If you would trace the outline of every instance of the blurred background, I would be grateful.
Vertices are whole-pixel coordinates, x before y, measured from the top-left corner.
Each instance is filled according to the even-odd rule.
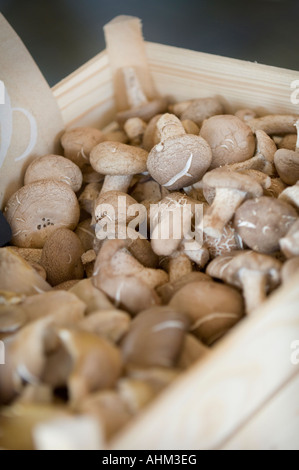
[[[299,56],[297,48],[299,43],[299,0],[135,0],[0,0],[0,10],[17,32],[29,50],[51,86],[66,76],[102,50],[105,46],[102,26],[120,13],[142,17],[144,28],[144,35],[147,40],[215,54],[298,70],[299,66]]]

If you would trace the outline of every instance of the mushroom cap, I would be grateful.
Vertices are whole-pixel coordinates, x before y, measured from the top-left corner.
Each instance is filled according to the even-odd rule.
[[[221,103],[217,98],[211,97],[206,98],[200,98],[193,100],[187,108],[183,112],[180,117],[182,121],[187,119],[195,122],[199,127],[204,120],[209,118],[215,115],[222,115],[224,111],[223,105]]]
[[[105,175],[109,175],[113,176],[118,175],[133,175],[145,172],[148,153],[143,149],[118,142],[106,141],[108,142],[102,142],[93,149],[90,155],[90,162],[93,168],[98,172]]]
[[[114,310],[114,307],[105,294],[94,286],[91,279],[85,279],[80,281],[74,286],[70,290],[70,292],[78,297],[81,301],[85,303],[86,309],[85,314],[88,315],[92,314],[94,312],[101,311]]]
[[[99,222],[104,218],[109,216],[114,221],[122,221],[126,216],[126,224],[135,219],[136,215],[134,212],[130,217],[128,214],[129,208],[133,205],[138,204],[134,198],[127,194],[120,191],[107,191],[99,194],[94,204],[94,215],[95,223]],[[114,217],[109,211],[107,216],[107,205],[111,206],[114,210]]]
[[[295,134],[287,134],[287,135],[283,137],[277,145],[278,148],[281,149],[286,149],[290,150],[295,151],[296,147],[297,139],[297,135]]]
[[[122,351],[125,362],[136,366],[149,367],[173,367],[180,354],[183,343],[185,333],[188,329],[189,323],[185,315],[176,312],[174,308],[170,307],[157,307],[141,312],[132,322],[129,331],[123,340],[121,346]]]
[[[212,261],[208,267],[207,272],[211,276],[222,280],[237,287],[242,288],[242,283],[240,279],[240,273],[242,270],[257,271],[267,276],[268,287],[272,289],[278,286],[280,282],[280,274],[282,263],[274,257],[246,250],[247,251],[236,251],[226,256],[221,256]]]
[[[14,194],[9,200],[6,207],[5,212],[6,217],[12,228],[13,234],[12,243],[17,246],[31,248],[42,248],[50,235],[60,227],[66,227],[71,230],[75,229],[79,221],[80,213],[79,205],[75,194],[69,185],[61,182],[49,180],[45,180],[29,184],[23,187]]]
[[[242,318],[244,309],[242,296],[234,288],[211,281],[205,282],[197,282],[186,285],[175,294],[169,305],[185,315],[190,319],[191,326],[189,330],[205,343],[209,345],[221,337],[226,331],[237,323]]]
[[[89,315],[80,321],[79,327],[85,331],[88,331],[97,335],[102,336],[114,343],[118,343],[124,335],[128,332],[131,322],[131,318],[129,314],[120,310],[115,309],[109,310],[100,310]]]
[[[200,272],[192,272],[185,275],[176,281],[167,283],[157,288],[156,290],[158,294],[162,300],[163,304],[168,304],[173,296],[178,292],[181,288],[190,283],[212,281],[211,277],[204,273]]]
[[[218,188],[225,188],[232,189],[240,191],[247,193],[249,197],[259,197],[263,195],[263,190],[259,182],[249,175],[220,168],[207,172],[203,179],[204,186],[217,189]]]
[[[158,98],[138,107],[123,111],[117,113],[116,118],[117,122],[122,125],[129,119],[133,117],[140,117],[143,121],[147,122],[151,120],[155,115],[163,113],[167,110],[168,102],[166,98]]]
[[[81,168],[89,163],[89,159],[91,150],[98,144],[104,140],[104,134],[99,130],[94,128],[86,127],[80,127],[73,129],[69,130],[64,133],[61,139],[61,144],[64,150],[65,157],[71,160]]]
[[[224,255],[236,250],[243,248],[243,243],[241,237],[237,233],[233,226],[232,222],[229,222],[224,228],[221,237],[217,237],[219,238],[209,236],[204,232],[203,245],[209,250],[210,256],[212,259],[218,256]]]
[[[76,234],[79,238],[82,244],[84,251],[85,252],[90,250],[93,249],[94,245],[95,233],[94,229],[91,225],[91,218],[89,218],[78,224],[78,225],[75,232]]]
[[[248,125],[235,116],[231,115],[218,115],[210,118],[203,123],[200,134],[209,144],[212,150],[212,155],[213,155],[210,169],[213,169],[228,164],[242,162],[252,157],[254,153],[256,145],[255,138],[253,133]]]
[[[279,200],[282,200],[288,203],[293,206],[298,210],[299,210],[299,184],[298,184],[293,185],[293,186],[285,188],[279,195]]]
[[[171,137],[152,148],[148,156],[147,167],[150,174],[158,183],[170,190],[177,190],[193,184],[201,179],[211,164],[212,158],[212,152],[207,142],[202,137],[187,134],[176,137]]]
[[[68,184],[74,192],[78,192],[82,185],[83,177],[80,168],[70,160],[58,155],[47,155],[36,159],[30,164],[26,171],[24,181],[24,185],[43,180],[53,180],[62,182]]]
[[[78,279],[82,279],[84,275],[84,271],[81,258],[84,252],[83,247],[79,238],[75,233],[70,230],[64,228],[60,228],[51,235],[46,242],[43,249],[41,261],[42,266],[46,269],[48,282],[54,286],[66,281]]]
[[[280,149],[275,153],[274,160],[275,166],[278,173],[280,177],[283,182],[289,185],[294,185],[299,179],[299,153],[291,150],[284,149]]]
[[[286,202],[272,198],[263,196],[263,197],[246,201],[237,209],[234,220],[234,226],[237,232],[248,247],[258,252],[265,253],[271,253],[279,250],[279,240],[284,237],[291,227],[296,221],[298,217],[296,210]]]

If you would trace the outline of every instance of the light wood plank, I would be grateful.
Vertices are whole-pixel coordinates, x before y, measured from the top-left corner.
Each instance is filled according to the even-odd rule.
[[[224,450],[299,450],[299,370],[297,376],[276,396],[256,415],[227,442],[221,449]]]
[[[125,431],[113,444],[113,449],[211,449],[218,448],[232,436],[275,392],[295,374],[297,366],[292,365],[290,359],[291,351],[290,346],[293,341],[299,338],[299,276],[291,284],[280,290],[260,308],[258,312],[234,329],[226,339],[222,340],[208,359],[196,365],[180,379],[134,422]]]

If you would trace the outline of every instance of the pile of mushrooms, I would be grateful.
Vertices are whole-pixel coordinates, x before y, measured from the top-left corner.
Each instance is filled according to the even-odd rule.
[[[214,97],[196,99],[168,105],[165,98],[152,103],[144,99],[133,71],[124,69],[132,109],[117,116],[118,121],[106,130],[83,128],[67,130],[61,140],[64,155],[47,155],[34,160],[25,172],[24,186],[7,201],[4,213],[12,229],[11,246],[0,248],[0,339],[5,345],[5,365],[0,365],[0,448],[69,448],[88,447],[105,448],[113,436],[182,372],[206,355],[223,336],[247,315],[259,315],[259,307],[283,282],[287,282],[299,268],[299,140],[295,137],[299,124],[298,116],[276,115],[258,116],[254,110],[238,109],[234,115],[227,113],[221,101]],[[170,226],[168,240],[161,240],[153,235],[170,222],[166,216],[170,210],[180,225],[179,213],[184,205],[190,205],[193,223],[197,204],[203,208],[202,224],[192,226],[201,237],[203,243],[182,236],[177,238]],[[145,208],[139,226],[150,217],[150,205],[164,208],[163,216],[155,222],[151,233],[140,235],[137,228],[129,225],[135,216],[134,211],[122,224],[123,214],[118,205],[120,196],[124,202],[124,210],[128,215],[136,203]],[[102,234],[108,206],[115,208],[113,221],[118,223],[117,232],[105,239]]]

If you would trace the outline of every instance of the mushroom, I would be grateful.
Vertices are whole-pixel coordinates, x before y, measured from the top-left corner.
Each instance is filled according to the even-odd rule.
[[[285,284],[293,280],[295,275],[299,272],[299,255],[295,257],[290,259],[285,262],[282,267],[281,273],[282,283]]]
[[[200,136],[206,140],[212,149],[212,161],[209,169],[214,169],[223,165],[240,162],[250,159],[253,155],[256,147],[254,135],[249,126],[238,118],[232,115],[218,115],[210,118],[203,123],[200,133]]]
[[[168,107],[168,109],[171,114],[175,114],[176,116],[181,117],[182,113],[191,105],[194,100],[190,99],[191,100],[187,100],[172,104],[171,103]]]
[[[130,326],[131,318],[127,313],[120,310],[110,310],[104,310],[96,311],[80,321],[78,325],[80,329],[104,337],[110,341],[117,344],[128,331]]]
[[[150,174],[158,183],[170,190],[177,190],[185,186],[189,186],[201,179],[211,164],[212,156],[211,149],[205,140],[201,137],[190,134],[186,134],[183,126],[179,119],[175,116],[170,114],[163,114],[156,124],[161,136],[161,142],[153,147],[148,156],[147,167]]]
[[[51,290],[51,287],[26,261],[10,248],[0,248],[0,291],[11,291],[17,294],[33,295]]]
[[[55,155],[47,155],[36,159],[30,164],[26,171],[24,179],[24,185],[30,184],[38,181],[50,179],[68,184],[74,192],[78,192],[81,188],[83,179],[81,170],[78,166],[69,160],[61,156]]]
[[[93,213],[93,223],[98,224],[107,217],[113,223],[119,223],[123,225],[128,225],[135,217],[135,212],[133,206],[130,214],[130,206],[138,205],[137,201],[127,194],[119,191],[107,191],[99,195],[95,201]],[[99,225],[96,227],[99,228]]]
[[[255,118],[256,118],[257,115],[255,111],[251,109],[245,108],[243,109],[239,109],[235,114],[235,116],[242,120],[242,121],[247,122]]]
[[[81,258],[84,251],[79,237],[72,231],[64,228],[60,228],[51,235],[46,242],[43,249],[41,262],[42,266],[46,269],[48,282],[53,286],[69,280],[82,279],[84,274],[84,270]]]
[[[223,229],[222,234],[218,237],[214,237],[208,236],[205,232],[203,239],[203,246],[209,250],[209,254],[212,259],[218,256],[227,254],[233,251],[238,250],[243,248],[243,242],[241,238],[237,233],[233,226],[232,222],[229,222]]]
[[[123,356],[126,363],[136,366],[143,367],[173,367],[179,357],[183,344],[185,332],[188,328],[188,321],[185,316],[175,311],[173,307],[157,307],[141,312],[132,322],[129,331],[122,341],[121,346]]]
[[[23,258],[26,261],[30,264],[35,263],[40,264],[41,260],[42,253],[42,249],[28,248],[21,248],[13,246],[10,246],[9,249],[13,251]]]
[[[93,215],[95,202],[99,195],[102,188],[102,184],[100,183],[90,183],[85,186],[85,187],[83,191],[80,195],[78,199],[80,206],[81,209],[85,210],[88,214]]]
[[[160,132],[157,127],[157,123],[162,115],[163,114],[158,114],[152,118],[149,122],[145,130],[143,137],[142,146],[146,151],[150,152],[153,147],[159,143],[161,139]]]
[[[248,121],[248,124],[254,133],[258,130],[262,130],[269,135],[273,135],[290,134],[295,133],[295,129],[294,127],[299,116],[293,115],[278,115],[273,114],[253,119]]]
[[[90,157],[90,162],[93,168],[98,172],[106,175],[102,191],[103,192],[114,190],[125,192],[127,192],[131,182],[133,175],[146,171],[146,165],[148,154],[145,150],[117,142],[103,142],[95,147],[92,151]]]
[[[194,271],[184,275],[174,282],[170,282],[165,284],[161,286],[156,289],[159,296],[162,300],[163,304],[168,304],[172,298],[181,288],[190,283],[199,282],[212,281],[211,277],[203,273]]]
[[[247,246],[256,251],[263,253],[272,253],[279,250],[279,241],[286,235],[290,228],[296,221],[298,217],[296,210],[284,201],[264,196],[262,197],[246,201],[237,209],[234,220],[234,226],[237,232]]]
[[[184,119],[183,121],[182,119],[182,124],[187,135],[188,134],[193,134],[198,136],[200,131],[200,129],[197,124],[193,121],[189,119]]]
[[[283,238],[281,238],[279,242],[281,251],[282,251],[287,258],[291,258],[297,256],[299,256],[299,220],[297,220],[291,227],[289,231],[287,232]]]
[[[225,226],[233,217],[236,210],[242,203],[245,199],[263,196],[263,190],[261,186],[256,180],[249,176],[237,172],[233,172],[223,169],[216,169],[207,173],[203,179],[204,187],[210,188],[216,190],[215,197],[211,206],[204,216],[203,225],[204,223],[204,232],[209,236],[216,238],[221,237]]]
[[[293,186],[285,188],[280,194],[278,199],[286,202],[291,205],[299,211],[299,185],[298,183]]]
[[[69,185],[61,182],[49,180],[45,180],[29,184],[23,187],[18,191],[9,199],[5,212],[6,217],[12,228],[13,234],[12,243],[17,246],[28,248],[42,248],[51,234],[59,228],[65,227],[71,230],[75,229],[79,221],[80,213],[79,205],[75,194],[72,190]]]
[[[121,378],[118,383],[118,392],[122,400],[126,405],[131,414],[131,415],[135,415],[143,409],[156,397],[157,393],[151,384],[145,381],[137,379],[129,378]]]
[[[187,369],[199,360],[201,360],[207,357],[209,353],[209,349],[194,336],[190,334],[186,334],[185,337],[184,343],[180,357],[177,364],[179,368],[184,370]]]
[[[120,353],[118,349],[105,339],[84,331],[80,331],[67,329],[60,329],[58,332],[59,338],[71,357],[73,362],[72,371],[68,379],[68,388],[71,402],[77,403],[82,399],[92,392],[113,387],[121,374],[122,370],[122,362]]]
[[[120,251],[126,248],[127,240],[107,240],[103,245],[96,260],[93,278],[93,285],[98,288],[104,291],[109,297],[115,301],[117,307],[121,307],[131,313],[135,314],[152,306],[159,303],[159,299],[154,290],[155,286],[168,282],[168,277],[165,271],[145,268],[126,251]]]
[[[290,150],[295,151],[297,143],[297,136],[294,134],[288,134],[281,138],[277,145],[279,149],[286,149]]]
[[[147,122],[155,115],[164,112],[167,108],[167,100],[164,98],[159,98],[149,101],[144,93],[135,69],[132,67],[123,67],[121,70],[123,77],[127,99],[130,109],[118,112],[116,116],[117,121],[121,126],[129,119],[133,117],[138,117]]]
[[[129,138],[130,142],[130,144],[136,146],[140,146],[142,142],[144,133],[147,126],[147,125],[143,120],[138,117],[134,117],[129,119],[124,123],[124,129]]]
[[[282,263],[270,256],[249,251],[235,252],[229,255],[219,257],[212,261],[208,266],[207,273],[211,276],[222,280],[237,287],[242,288],[245,301],[247,314],[251,314],[254,311],[266,300],[267,294],[276,288],[280,283],[280,274]]]
[[[93,148],[99,143],[104,141],[104,134],[99,130],[94,128],[84,127],[79,127],[74,129],[66,131],[63,135],[61,139],[61,144],[64,150],[64,156],[76,164],[81,170],[84,166],[89,164],[90,153]]]
[[[94,230],[91,226],[91,218],[89,218],[80,223],[79,224],[75,232],[76,234],[79,238],[83,247],[83,249],[85,252],[90,250],[94,248],[95,231]]]
[[[81,259],[84,269],[87,279],[88,278],[92,277],[94,269],[94,267],[97,255],[96,254],[94,250],[90,250],[86,252],[81,256]]]
[[[75,286],[70,289],[70,293],[76,295],[78,299],[85,303],[86,307],[86,315],[89,315],[100,310],[101,311],[114,310],[114,307],[105,294],[94,286],[91,279],[86,279],[77,283]]]
[[[83,181],[84,184],[95,183],[101,183],[104,179],[104,175],[102,175],[97,172],[93,169],[91,165],[87,165],[82,169]]]
[[[97,419],[103,431],[106,440],[110,439],[118,431],[129,421],[131,415],[126,405],[120,396],[120,394],[115,391],[109,390],[105,390],[90,395],[83,399],[78,405],[77,411],[85,415],[89,415]]]
[[[228,286],[219,284],[211,281],[205,282],[197,282],[189,283],[182,288],[172,297],[169,306],[188,317],[190,321],[190,331],[199,339],[209,346],[219,339],[243,317],[243,302],[241,294],[233,288]]]
[[[293,151],[285,149],[279,149],[275,154],[275,166],[278,173],[280,177],[283,182],[289,185],[294,185],[299,179],[299,147],[297,151]]]
[[[224,109],[222,104],[217,98],[209,97],[207,98],[200,98],[193,100],[185,110],[180,114],[180,118],[182,121],[188,119],[194,121],[200,127],[204,121],[209,118],[216,115],[223,115]]]
[[[267,196],[271,197],[278,198],[280,195],[286,188],[287,187],[285,183],[284,184],[280,178],[272,178],[271,181],[271,185],[268,189],[264,189],[264,195]]]

